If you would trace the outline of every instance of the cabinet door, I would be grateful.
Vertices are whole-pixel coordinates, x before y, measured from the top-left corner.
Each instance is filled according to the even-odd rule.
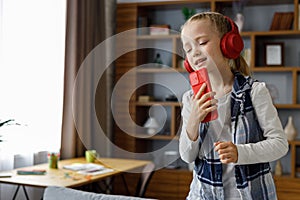
[[[189,187],[192,180],[192,172],[187,170],[173,170],[161,169],[163,170],[156,171],[154,174],[147,190],[146,196],[149,197],[156,198],[162,200],[180,200],[185,199],[188,194],[189,190]]]
[[[284,178],[276,178],[275,176],[275,181],[278,198],[280,200],[297,200],[299,199],[300,191],[299,192],[300,185],[300,181],[297,179],[291,179],[286,177]]]

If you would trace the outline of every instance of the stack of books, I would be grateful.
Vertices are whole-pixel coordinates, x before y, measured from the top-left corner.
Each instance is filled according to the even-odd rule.
[[[270,30],[290,30],[292,27],[294,17],[294,13],[292,12],[275,12],[274,15],[273,20],[271,25]]]
[[[170,33],[170,26],[168,25],[151,25],[150,28],[150,35],[169,35]]]

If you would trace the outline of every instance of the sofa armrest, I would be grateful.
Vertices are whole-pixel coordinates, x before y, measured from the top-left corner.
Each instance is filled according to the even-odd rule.
[[[91,192],[87,192],[73,189],[69,188],[53,186],[50,186],[45,189],[43,197],[43,200],[84,200],[82,199],[89,200],[148,200],[144,198],[142,198],[120,195],[100,194]]]

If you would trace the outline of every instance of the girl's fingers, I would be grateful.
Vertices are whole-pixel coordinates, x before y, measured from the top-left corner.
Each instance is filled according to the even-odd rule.
[[[209,92],[205,94],[202,93],[205,91],[206,85],[207,84],[203,83],[200,88],[197,94],[192,96],[192,110],[199,114],[198,117],[199,121],[202,121],[207,115],[209,113],[217,109],[217,100],[213,98],[216,93],[214,92]]]
[[[219,155],[219,157],[222,163],[226,163],[237,162],[238,153],[237,152],[236,146],[231,142],[223,142],[217,141],[219,142],[214,143],[215,149],[215,151],[217,151]]]
[[[215,143],[215,151],[217,151],[217,153],[220,149],[224,149],[227,145],[226,144],[226,142],[219,141]]]
[[[197,100],[195,96],[194,101],[199,105],[197,106],[207,107],[207,104],[213,104],[215,105],[218,101],[215,99],[214,98],[215,92],[211,92],[204,94],[199,100],[198,98]],[[204,103],[207,103],[206,106],[203,106]],[[214,101],[209,101],[212,100]]]
[[[214,143],[215,149],[217,152],[216,148],[218,148],[216,146],[221,143],[223,142],[220,141],[218,141]]]
[[[216,106],[218,101],[215,99],[209,99],[211,100],[207,100],[203,103],[202,104],[200,100],[199,105],[202,105],[200,107],[203,109],[208,108],[214,106]]]
[[[219,156],[220,160],[224,160],[232,158],[232,154],[230,153],[226,153],[222,154]]]
[[[195,96],[196,99],[200,99],[201,96],[205,90],[206,86],[206,83],[203,83],[200,88],[196,95]]]
[[[226,149],[220,149],[217,151],[219,155],[230,153],[230,149],[229,151],[226,147]]]
[[[225,159],[220,159],[221,163],[226,164],[230,163],[234,163],[235,161],[235,159],[233,158],[227,158]]]
[[[213,99],[216,94],[215,92],[211,91],[212,92],[208,92],[204,94],[201,98],[209,99],[209,98]]]

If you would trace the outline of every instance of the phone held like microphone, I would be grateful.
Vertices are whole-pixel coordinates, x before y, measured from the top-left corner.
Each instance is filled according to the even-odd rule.
[[[206,86],[204,91],[201,95],[201,96],[207,93],[212,91],[211,85],[209,80],[208,73],[206,68],[202,68],[196,71],[190,72],[189,77],[191,86],[194,93],[195,94],[197,94],[203,83],[206,83]],[[215,110],[207,114],[207,116],[200,122],[208,122],[214,120],[218,118],[218,114],[217,110]],[[208,101],[209,100],[210,100],[214,97],[209,97]]]

